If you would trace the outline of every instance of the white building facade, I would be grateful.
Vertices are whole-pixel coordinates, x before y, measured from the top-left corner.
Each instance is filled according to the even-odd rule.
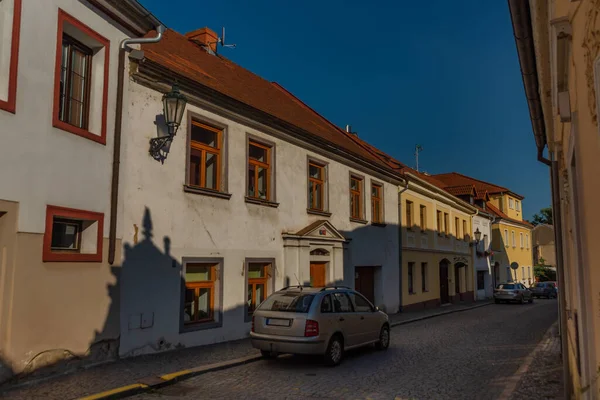
[[[131,80],[125,103],[131,105],[123,127],[123,212],[124,246],[122,263],[120,355],[127,356],[243,338],[250,330],[253,309],[269,294],[288,285],[344,285],[358,289],[377,305],[391,313],[399,310],[398,187],[402,180],[346,133],[331,124],[278,85],[266,81],[217,56],[191,40],[215,34],[205,29],[184,36],[169,30],[157,45],[143,45],[144,62],[131,61]],[[164,133],[162,96],[176,79],[189,102],[177,134],[158,160],[148,154],[148,140]],[[177,65],[170,65],[168,59],[185,59]],[[219,84],[205,77],[219,75]],[[236,92],[237,79],[244,87]]]
[[[116,107],[119,43],[125,38],[142,36],[155,26],[141,7],[133,1],[75,0],[2,0],[0,7],[0,184],[0,381],[16,373],[24,373],[76,356],[93,362],[116,355],[119,333],[118,300],[119,268],[108,263],[110,199]],[[113,238],[119,254],[121,231],[115,228]]]
[[[479,209],[477,214],[472,219],[474,236],[480,231],[480,241],[472,248],[474,264],[474,268],[475,296],[475,300],[481,300],[493,297],[493,289],[494,287],[492,266],[490,261],[491,257],[492,229],[491,229],[493,217]]]

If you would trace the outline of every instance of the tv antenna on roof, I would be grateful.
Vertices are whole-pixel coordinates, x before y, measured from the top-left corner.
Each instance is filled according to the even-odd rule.
[[[222,32],[221,36],[217,39],[217,43],[224,47],[231,48],[235,48],[236,46],[236,44],[226,44],[225,39],[225,27],[222,27]]]
[[[419,161],[418,159],[420,150],[421,151],[423,151],[423,146],[419,144],[418,143],[415,147],[416,166],[416,171],[419,172]]]

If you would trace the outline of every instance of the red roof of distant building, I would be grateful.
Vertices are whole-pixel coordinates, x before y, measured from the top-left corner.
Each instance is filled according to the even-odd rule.
[[[501,193],[506,192],[510,192],[523,200],[523,196],[517,194],[506,188],[480,180],[473,178],[467,176],[456,172],[452,172],[448,173],[439,174],[435,175],[436,179],[444,182],[448,186],[473,185],[478,192],[487,192],[491,194]]]

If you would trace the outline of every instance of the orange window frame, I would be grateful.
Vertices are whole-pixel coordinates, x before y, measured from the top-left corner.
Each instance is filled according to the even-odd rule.
[[[455,231],[456,239],[459,239],[460,237],[460,219],[457,217],[455,217]]]
[[[468,241],[468,237],[469,233],[467,225],[467,221],[465,220],[463,220],[463,232],[464,240],[467,241]]]
[[[214,321],[214,307],[215,285],[215,280],[216,274],[215,267],[211,265],[210,270],[210,281],[205,281],[185,282],[185,286],[186,290],[189,289],[194,290],[194,301],[195,307],[191,320],[183,323],[186,325],[191,325],[201,323],[210,322]],[[209,317],[201,319],[196,319],[198,315],[199,309],[199,293],[200,289],[210,289],[209,306]]]
[[[355,214],[354,209],[356,207],[351,207],[351,218],[358,219],[362,219],[362,213],[363,215],[362,206],[363,208],[362,199],[362,191],[363,179],[356,177],[350,177],[350,195],[353,200],[350,205],[358,205],[357,214]],[[352,189],[352,181],[356,181],[358,189]]]
[[[371,199],[372,209],[372,221],[376,223],[381,223],[383,219],[382,216],[383,212],[382,205],[382,186],[377,184],[372,184],[372,195]],[[379,205],[379,212],[376,212],[376,205]],[[376,193],[373,195],[373,191]]]
[[[315,210],[324,211],[325,208],[323,195],[324,193],[324,176],[325,168],[321,165],[317,164],[313,162],[309,162],[309,182],[313,182],[312,191],[312,198],[310,206],[309,204],[310,209]],[[310,167],[316,167],[319,171],[319,175],[322,179],[315,178],[310,175]],[[320,194],[321,204],[319,208],[316,201],[317,198],[316,195],[317,191]],[[310,185],[309,183],[309,191],[310,189]]]
[[[266,172],[266,200],[271,201],[271,167],[270,163],[271,157],[271,147],[254,141],[250,140],[248,146],[248,147],[253,146],[260,148],[266,151],[266,158],[267,162],[262,162],[252,159],[248,154],[248,165],[255,165],[254,172],[253,182],[254,184],[255,192],[253,196],[250,196],[248,188],[247,189],[247,196],[255,198],[260,199],[260,196],[258,192],[258,167],[263,168]]]
[[[448,213],[444,213],[444,231],[446,236],[448,236],[449,232],[449,215]]]
[[[264,294],[265,299],[269,295],[268,290],[268,281],[270,274],[270,270],[269,265],[265,265],[261,268],[263,268],[263,278],[248,278],[248,286],[252,285],[251,294],[251,303],[248,308],[248,315],[252,315],[258,305],[257,302],[256,287],[261,284],[263,285],[265,293]]]
[[[191,124],[216,133],[216,147],[212,147],[200,142],[195,141],[191,139],[191,127],[190,130],[190,154],[188,158],[188,183],[190,186],[194,186],[212,190],[220,190],[221,184],[221,161],[222,139],[222,129],[216,128],[193,120]],[[206,158],[208,152],[216,156],[216,189],[206,187]],[[192,170],[191,157],[196,152],[200,152],[200,185],[198,186],[192,184]]]

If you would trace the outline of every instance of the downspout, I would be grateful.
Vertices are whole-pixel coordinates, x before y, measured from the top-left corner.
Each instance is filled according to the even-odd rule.
[[[472,267],[473,269],[472,278],[473,300],[477,301],[476,300],[477,294],[476,296],[477,291],[476,286],[477,277],[476,262],[477,252],[477,248],[475,245],[473,248],[473,263]],[[479,212],[479,211],[476,207],[475,212],[475,214],[471,217],[473,218],[477,216]],[[473,229],[472,230],[472,233],[474,237],[474,233]],[[466,272],[464,276],[467,276]],[[473,224],[472,222],[472,229],[473,228]]]
[[[125,39],[120,43],[119,50],[117,77],[117,92],[114,136],[112,178],[111,187],[109,241],[108,261],[111,265],[115,262],[116,244],[116,235],[118,207],[119,182],[120,166],[121,143],[122,125],[124,80],[125,70],[125,60],[126,46],[132,44],[155,43],[160,41],[165,30],[165,26],[159,25],[156,29],[157,35],[152,38],[131,38]]]
[[[555,241],[555,250],[559,296],[559,326],[561,343],[563,368],[563,378],[567,399],[571,399],[572,387],[568,350],[568,332],[567,323],[565,279],[563,253],[562,226],[562,219],[559,186],[559,170],[558,161],[556,161],[554,152],[550,153],[551,159],[551,183],[553,218]]]
[[[398,218],[399,216],[398,225],[398,233],[399,255],[399,305],[398,312],[402,312],[403,288],[403,283],[402,274],[403,270],[402,265],[403,260],[402,255],[402,226],[401,222],[402,216],[402,207],[401,194],[408,190],[409,185],[409,181],[407,179],[406,184],[404,188],[398,191]]]

